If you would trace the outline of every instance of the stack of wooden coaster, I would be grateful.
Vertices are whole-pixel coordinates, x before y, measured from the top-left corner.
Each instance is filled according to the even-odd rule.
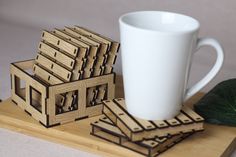
[[[145,120],[134,117],[127,112],[124,99],[120,98],[119,99],[109,100],[103,102],[104,106],[103,111],[104,116],[95,122],[91,123],[92,129],[91,134],[98,137],[132,150],[144,155],[152,157],[160,154],[184,139],[198,131],[203,131],[203,121],[204,119],[187,106],[183,106],[180,114],[174,118],[169,120],[159,121],[161,120],[151,121]]]
[[[66,27],[63,29],[55,29],[52,31],[43,31],[42,36],[42,40],[39,44],[38,53],[36,58],[36,62],[33,69],[34,73],[37,78],[50,85],[60,84],[62,83],[86,79],[88,78],[95,77],[112,73],[113,69],[113,66],[115,63],[119,47],[119,43],[84,28],[77,26],[73,27]],[[78,109],[77,103],[77,97],[78,93],[75,91],[57,95],[56,99],[57,115],[65,112],[72,111]],[[86,94],[87,98],[86,103],[87,107],[96,105],[101,103],[105,98],[107,85],[100,85],[99,86],[88,88]],[[40,106],[40,102],[35,102],[35,107]]]
[[[42,33],[41,40],[38,47],[36,59],[15,62],[11,64],[10,76],[12,85],[11,92],[12,93],[11,100],[27,113],[46,127],[50,127],[87,118],[94,116],[101,115],[103,106],[102,101],[110,99],[114,99],[115,91],[115,74],[113,71],[113,66],[115,63],[120,43],[85,28],[77,26],[73,26],[71,27],[65,27],[61,29],[45,30]]]

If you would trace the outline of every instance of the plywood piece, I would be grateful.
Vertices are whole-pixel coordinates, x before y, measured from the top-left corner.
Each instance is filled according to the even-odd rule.
[[[102,36],[101,35],[96,33],[92,31],[79,26],[75,26],[73,29],[77,30],[77,31],[86,36],[92,37],[93,38],[104,43],[109,45],[109,51],[116,53],[118,51],[119,47],[119,43],[112,40],[106,37]]]
[[[87,100],[90,104],[90,105],[94,106],[92,105],[101,104],[102,102],[102,101],[107,99],[107,85],[105,84],[103,85],[97,86],[96,89],[93,90],[93,97],[92,97],[88,100]]]
[[[92,69],[94,66],[96,59],[94,58],[88,58],[84,60],[85,64],[84,68],[85,70]]]
[[[107,123],[113,125],[115,124],[104,115],[102,115],[99,117],[99,121],[101,121],[105,123]]]
[[[65,27],[64,31],[65,31],[70,34],[76,36],[76,37],[88,42],[99,47],[99,52],[96,54],[99,56],[101,56],[107,53],[108,51],[108,44],[106,44],[100,41],[95,39],[88,36],[84,36],[74,29],[67,27]]]
[[[45,106],[46,102],[45,101],[47,97],[47,86],[49,86],[41,81],[35,80],[35,77],[30,75],[30,74],[21,70],[21,68],[24,68],[28,70],[32,69],[33,63],[30,59],[29,61],[25,61],[17,62],[16,64],[12,63],[10,68],[11,78],[11,82],[12,86],[11,91],[12,95],[12,99],[19,103],[19,107],[26,111],[31,113],[31,116],[37,119],[42,122],[46,122],[46,113]],[[40,92],[41,96],[39,97],[42,97],[36,101],[41,102],[41,104],[40,111],[36,110],[39,109],[32,103],[32,99],[36,98],[34,94],[31,89],[35,89]],[[22,89],[18,88],[17,87],[20,80],[25,81],[25,88]],[[17,94],[17,90],[19,90],[20,89],[19,93],[23,92],[25,96],[26,97],[22,97],[22,95]],[[29,94],[32,92],[33,94]],[[25,104],[29,104],[28,106]]]
[[[106,66],[110,66],[114,65],[117,57],[117,55],[112,54],[108,54],[108,56],[106,62],[104,63]]]
[[[24,110],[31,101],[31,97],[38,98],[38,100],[33,99],[41,104],[40,109],[43,111],[41,116],[39,112],[31,115],[38,120],[41,118],[41,123],[48,127],[53,125],[65,123],[79,118],[83,118],[87,116],[93,116],[101,114],[101,106],[97,106],[105,97],[110,98],[114,98],[114,80],[109,78],[106,76],[99,78],[94,78],[95,84],[88,80],[93,76],[93,72],[96,68],[95,63],[101,68],[100,72],[96,72],[97,76],[100,76],[109,73],[104,73],[106,67],[100,67],[104,63],[100,61],[101,56],[111,54],[114,52],[110,52],[109,45],[100,40],[94,38],[77,32],[79,31],[68,28],[63,29],[56,29],[52,31],[48,31],[44,30],[42,33],[42,40],[39,44],[38,50],[39,50],[35,63],[26,64],[16,63],[23,67],[23,69],[18,69],[16,73],[20,73],[19,70],[23,73],[22,79],[25,79],[27,75],[31,75],[30,73],[26,74],[25,67],[29,71],[34,68],[35,75],[26,80],[26,87],[24,93],[20,88],[18,93],[23,93],[25,97],[23,101],[18,95],[14,95],[16,88],[13,88],[13,99],[16,103],[23,104],[22,107]],[[78,93],[84,97],[86,97],[86,93],[83,93],[85,88],[92,87],[89,85],[99,86],[103,83],[108,85],[109,94],[102,90],[96,90],[91,107],[86,108],[86,98],[79,98],[76,94]],[[37,83],[35,86],[31,83],[35,81],[39,82],[44,87],[42,92],[42,96],[33,96],[37,94],[28,92],[32,87],[41,94],[41,89],[39,89]],[[73,86],[67,86],[74,84],[79,80],[84,81],[83,85],[79,83],[78,88],[73,88]],[[80,104],[80,108],[82,108],[79,113],[73,112],[76,104]],[[65,101],[61,101],[56,98],[63,97]],[[117,42],[111,41],[110,47],[116,43]],[[38,112],[30,109],[29,113]],[[17,80],[11,79],[13,83],[17,83]],[[108,62],[112,63],[112,57]],[[100,80],[103,78],[107,80]],[[10,75],[13,76],[14,72]],[[102,37],[105,41],[105,37]],[[103,58],[107,60],[107,57]],[[62,92],[62,87],[64,87]]]
[[[102,89],[100,88],[99,87],[98,92],[96,99],[98,99],[102,101],[105,97],[106,91],[106,89]]]
[[[77,119],[94,116],[99,115],[102,113],[102,105],[97,104],[91,107],[86,105],[86,99],[87,95],[86,94],[86,90],[87,88],[97,86],[102,84],[106,84],[110,87],[109,91],[112,93],[114,92],[113,81],[110,77],[113,75],[108,76],[107,74],[107,76],[103,76],[79,81],[74,81],[74,82],[57,85],[58,86],[49,87],[49,98],[53,98],[55,94],[56,95],[64,93],[69,93],[67,94],[66,95],[66,99],[67,98],[63,107],[63,111],[66,111],[56,115],[52,113],[56,109],[52,107],[54,106],[49,106],[50,108],[49,110],[51,111],[50,114],[51,119],[50,124],[62,123],[70,122],[76,119]],[[78,95],[76,98],[73,92],[78,90]],[[75,98],[78,105],[75,109],[74,104],[74,102]],[[51,104],[54,104],[53,99],[52,100]],[[114,96],[111,95],[109,98]]]
[[[97,56],[96,55],[98,51],[98,46],[92,44],[88,42],[84,41],[79,38],[78,38],[75,36],[70,34],[65,31],[57,29],[56,28],[53,32],[56,34],[60,35],[63,38],[71,41],[77,44],[79,45],[77,46],[83,47],[88,49],[88,54],[86,54],[92,58]]]
[[[187,115],[188,115],[196,122],[202,122],[204,119],[195,112],[189,108],[185,106],[184,106],[182,110],[182,112],[183,112]]]
[[[105,107],[113,113],[117,114],[117,118],[123,123],[126,125],[128,129],[126,129],[130,132],[138,132],[143,131],[143,129],[140,125],[136,123],[137,122],[116,104],[114,102],[110,100],[106,100],[105,102],[104,100],[104,106],[105,104],[104,108]]]
[[[65,41],[70,44],[77,47],[78,49],[78,53],[76,57],[80,59],[82,58],[86,58],[87,57],[89,52],[89,48],[87,47],[90,47],[86,44],[76,40],[76,38],[73,42],[70,38],[67,38],[59,34],[58,34],[54,31],[53,31],[49,33],[51,33],[51,34],[58,38],[63,39],[61,40]],[[86,45],[86,47],[85,47],[82,45]],[[75,42],[76,41],[78,42]]]
[[[72,78],[73,79],[80,76],[77,76],[78,71],[73,71],[71,74],[71,72],[73,68],[78,68],[78,62],[59,51],[58,51],[52,47],[51,47],[43,42],[42,41],[39,45],[39,50],[41,50],[43,54],[48,56],[52,59],[51,60],[46,57],[42,56],[39,53],[36,59],[37,59],[38,63],[39,63],[45,67],[47,67],[48,71],[49,71],[55,74],[53,75],[42,69],[35,71],[36,76],[40,78],[43,78],[43,80],[51,85],[53,85],[65,82],[71,80],[71,75],[73,75]],[[57,112],[61,113],[66,111],[70,111],[73,106],[72,107],[73,97],[73,93],[69,93],[64,96],[65,95],[58,95],[56,96]],[[63,74],[66,74],[64,70],[70,74],[66,76],[66,80],[64,75],[63,81],[59,80],[61,81],[59,82],[56,76],[63,76]],[[66,66],[70,70],[68,71],[57,64],[55,63],[61,63]],[[52,60],[53,58],[54,62]],[[54,82],[57,81],[56,83]],[[62,106],[61,108],[59,107]]]
[[[72,58],[66,55],[62,52],[58,50],[50,44],[42,41],[42,42],[39,43],[39,51],[55,60],[71,70],[73,69],[75,62],[76,61]]]
[[[176,118],[184,124],[194,123],[193,122],[193,120],[192,120],[184,114],[181,112]]]
[[[152,157],[156,156],[165,151],[174,145],[190,135],[191,135],[191,133],[185,134],[187,135],[181,134],[167,137],[165,141],[161,141],[160,143],[158,139],[145,140],[137,142],[132,142],[127,139],[126,138],[124,134],[115,126],[111,124],[101,121],[96,121],[93,123],[91,123],[92,127],[92,131],[91,134],[98,137],[106,140],[121,146],[139,153],[146,156],[151,157]]]
[[[75,148],[103,156],[120,157],[120,156],[133,157],[142,157],[144,156],[137,153],[100,139],[96,137],[90,135],[90,129],[91,131],[90,123],[95,121],[104,116],[99,116],[54,127],[49,129],[45,128],[41,125],[35,120],[29,116],[22,110],[18,107],[9,99],[4,101],[0,105],[0,127],[8,129],[25,134],[47,140],[53,142],[62,144],[70,147]],[[192,157],[210,157],[228,157],[236,148],[236,127],[232,127],[208,124],[207,123],[204,125],[205,131],[195,134],[181,142],[172,149],[169,150],[162,154],[163,157],[171,157],[176,156],[187,157],[191,156]],[[117,84],[116,97],[123,97],[123,88],[122,81],[121,77],[118,77]],[[204,94],[197,94],[186,103],[186,105],[190,106],[198,101]]]
[[[51,84],[49,85],[54,85],[58,84],[63,83],[63,81],[53,75],[49,73],[45,70],[36,64],[33,66],[33,70],[36,76],[37,77],[41,79],[47,83]],[[57,95],[56,98],[56,103],[57,105],[61,105],[64,104],[65,98],[63,95]],[[40,101],[42,100],[37,100]]]
[[[121,132],[119,128],[114,126],[110,120],[109,123],[106,123],[102,121],[97,120],[99,121],[96,121],[92,123],[91,124],[91,125],[96,127],[99,128],[103,129],[104,130],[110,131],[109,135],[110,134],[115,134],[119,136],[125,137],[125,135]]]
[[[129,140],[134,141],[139,141],[143,139],[148,139],[156,137],[156,136],[161,137],[168,135],[173,135],[178,134],[182,132],[190,132],[193,130],[197,131],[202,130],[203,130],[203,120],[198,122],[194,121],[194,123],[182,123],[176,119],[176,118],[164,121],[147,121],[138,119],[134,117],[126,111],[125,102],[125,100],[121,98],[117,99],[112,100],[114,101],[104,101],[104,109],[103,111],[106,116],[111,119],[113,123],[122,130]],[[187,107],[184,107],[187,112],[189,117],[200,117],[200,116]]]
[[[168,120],[166,120],[168,124],[172,126],[177,126],[182,124],[175,118],[172,119]]]
[[[79,49],[76,45],[67,40],[68,41],[66,41],[55,35],[47,31],[43,31],[42,35],[42,39],[61,49],[65,51],[74,57],[76,57],[78,55]]]
[[[105,66],[101,67],[105,70],[103,70],[103,74],[109,74],[113,72],[113,67],[111,66]]]
[[[156,125],[157,128],[164,128],[168,127],[168,125],[165,121],[159,120],[153,120],[155,121],[151,121]]]
[[[23,73],[19,78],[25,81],[26,83],[26,87],[25,91],[26,95],[26,99],[24,100],[18,99],[20,98],[15,97],[15,93],[13,88],[12,94],[14,101],[18,102],[20,104],[19,106],[24,109],[34,117],[39,120],[41,119],[42,115],[44,115],[46,111],[45,112],[46,108],[46,97],[47,93],[42,91],[37,84],[30,82],[33,82],[32,78],[33,79],[38,78],[44,82],[46,82],[48,86],[49,85],[54,85],[58,84],[63,83],[63,81],[53,75],[38,65],[36,64],[33,65],[33,70],[35,74],[31,79],[25,79],[23,76]],[[55,104],[57,105],[61,105],[64,103],[65,99],[66,98],[62,95],[56,95],[55,98]],[[19,70],[15,71],[10,74],[19,75]],[[39,93],[40,93],[41,97],[35,97],[34,95],[38,94]],[[31,105],[33,104],[37,104],[37,106],[39,105],[39,107],[34,106],[36,105]],[[31,107],[33,106],[37,111],[36,111]],[[23,68],[22,70],[27,67],[25,67],[19,66]],[[44,122],[41,120],[42,123],[46,123],[44,119]],[[14,63],[11,67],[15,67]],[[40,117],[40,113],[38,111],[42,112]],[[19,62],[18,65],[21,65]],[[14,80],[11,81],[14,82]],[[40,111],[39,109],[40,107]]]
[[[73,100],[75,99],[76,95],[76,93],[74,92],[70,92],[66,94],[65,98],[65,102],[62,108],[64,112],[75,110],[73,108]]]
[[[80,80],[82,74],[80,70],[79,71],[75,70],[73,70],[72,74],[72,78],[70,79],[75,80]]]
[[[92,76],[98,76],[102,75],[103,71],[101,70],[104,70],[100,67],[98,68],[93,69]]]
[[[72,35],[67,32],[66,31],[55,28],[56,29],[51,32],[54,34],[56,34],[63,38],[67,40],[69,40],[81,46],[82,47],[86,47],[84,48],[90,49],[91,46],[97,47],[96,45],[92,45],[91,43],[84,41],[79,38],[75,37],[77,36]]]
[[[135,118],[136,122],[146,130],[151,130],[156,128],[154,124],[152,122],[138,118]],[[125,102],[123,98],[117,98],[119,99],[114,99],[114,102],[118,102],[116,104],[124,110],[128,110],[126,108]]]
[[[102,104],[96,104],[96,105],[89,107],[86,108],[86,115],[89,117],[98,116],[96,115],[101,115],[102,114],[102,110],[103,106]]]
[[[94,99],[96,87],[91,87],[87,89],[87,90],[86,96],[87,94],[86,103],[87,101],[86,105],[88,106],[91,106],[92,104],[93,99]]]
[[[66,28],[62,31],[65,32],[71,35],[72,36],[73,36],[89,43],[99,47],[101,43],[98,41],[92,39],[86,36],[84,36],[78,33],[73,29],[68,27],[64,27]]]
[[[78,37],[72,34],[70,34],[64,30],[55,29],[52,33],[52,34],[65,40],[69,40],[71,41],[81,48],[82,47],[83,47],[89,50],[88,57],[85,59],[84,57],[83,60],[84,61],[76,60],[75,67],[72,74],[73,74],[71,81],[72,79],[72,81],[80,79],[89,78],[91,75],[91,71],[89,70],[93,67],[95,60],[95,58],[93,58],[97,55],[98,47],[99,46],[91,44],[91,40],[90,42],[85,41],[87,40],[82,40],[81,37]],[[62,109],[66,111],[66,109],[71,107],[70,105],[73,101],[72,97],[75,95],[71,93],[67,93],[69,94],[66,94],[66,99],[65,104]],[[87,64],[81,64],[82,62]]]
[[[96,63],[94,67],[95,68],[97,68],[101,66],[104,66],[105,62],[106,63],[108,55],[106,53],[105,55],[99,56],[96,58]]]
[[[62,78],[66,83],[66,81],[70,81],[71,76],[71,72],[70,71],[66,69],[54,62],[49,59],[41,54],[38,54],[36,58],[36,62],[42,66],[48,70],[46,71],[49,71],[56,75],[56,76]]]
[[[56,77],[39,66],[40,65],[35,64],[33,68],[33,70],[36,76],[48,83],[52,85],[63,83],[64,82],[60,79]]]
[[[82,75],[82,69],[84,68],[85,64],[86,63],[82,60],[84,59],[80,60],[76,59],[75,63],[74,68],[72,71],[71,81],[73,81],[80,80]]]
[[[51,70],[50,72],[30,60],[11,64],[11,70],[12,96],[12,100],[17,104],[30,115],[37,120],[46,127],[50,127],[54,126],[89,117],[99,115],[102,113],[102,105],[95,104],[95,106],[87,107],[86,104],[86,89],[91,87],[98,86],[105,84],[108,86],[107,90],[109,91],[107,95],[108,99],[114,98],[114,74],[107,75],[70,82],[58,81],[61,79],[53,76]],[[25,93],[25,98],[20,97],[16,92],[17,88],[15,88],[19,79],[23,81],[26,81],[26,85],[25,89],[20,89],[20,93]],[[40,74],[41,78],[36,77],[37,75],[33,76],[26,71],[26,70],[34,69],[34,66],[38,74]],[[40,103],[40,106],[31,105],[32,99],[31,101],[31,96],[35,100]],[[34,89],[39,92],[42,96],[38,96],[29,89]],[[16,76],[19,78],[17,81]],[[22,67],[23,69],[19,68]]]
[[[92,70],[90,69],[86,70],[88,69],[81,71],[82,73],[82,79],[90,78],[92,74]]]
[[[160,143],[162,143],[166,141],[167,139],[167,137],[164,137],[160,138],[155,138],[156,141]]]

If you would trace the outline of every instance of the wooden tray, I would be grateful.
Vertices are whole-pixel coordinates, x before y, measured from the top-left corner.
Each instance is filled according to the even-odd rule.
[[[95,117],[51,128],[47,129],[40,125],[38,122],[28,115],[8,99],[0,103],[0,127],[5,128],[28,135],[33,136],[57,143],[80,149],[86,151],[95,153],[100,155],[107,156],[131,156],[139,157],[142,155],[129,150],[102,140],[91,135],[90,134],[91,127],[90,123],[98,119],[100,117]],[[219,126],[215,125],[207,124],[204,127],[206,131],[195,134],[181,142],[173,148],[162,154],[159,156],[168,157],[173,157],[177,156],[186,157],[218,157],[220,156],[225,157],[232,153],[236,147],[236,127]],[[116,97],[123,97],[123,93],[122,91],[121,84],[118,80],[117,83],[118,91]],[[198,94],[189,101],[188,104],[191,104],[197,101],[203,94]]]

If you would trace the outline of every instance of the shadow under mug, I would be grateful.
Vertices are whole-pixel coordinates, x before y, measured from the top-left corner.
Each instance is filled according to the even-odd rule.
[[[124,87],[127,109],[129,113],[136,117],[149,120],[161,120],[170,119],[176,116],[181,110],[183,102],[188,99],[200,90],[211,80],[212,80],[219,71],[222,66],[224,58],[224,54],[221,46],[215,39],[209,38],[198,38],[198,33],[200,25],[198,21],[191,17],[184,15],[174,13],[157,11],[141,11],[126,14],[120,17],[119,22],[120,27],[121,49]],[[200,47],[206,45],[212,46],[216,50],[217,56],[215,64],[208,74],[191,88],[187,89],[187,84],[193,55]]]

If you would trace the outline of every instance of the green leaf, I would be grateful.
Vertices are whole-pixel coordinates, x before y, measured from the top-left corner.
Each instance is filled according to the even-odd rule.
[[[205,121],[210,123],[217,124],[236,126],[236,79],[229,79],[231,80],[227,80],[220,83],[216,86],[210,91],[196,104],[194,106],[195,111],[203,117],[204,117]]]

